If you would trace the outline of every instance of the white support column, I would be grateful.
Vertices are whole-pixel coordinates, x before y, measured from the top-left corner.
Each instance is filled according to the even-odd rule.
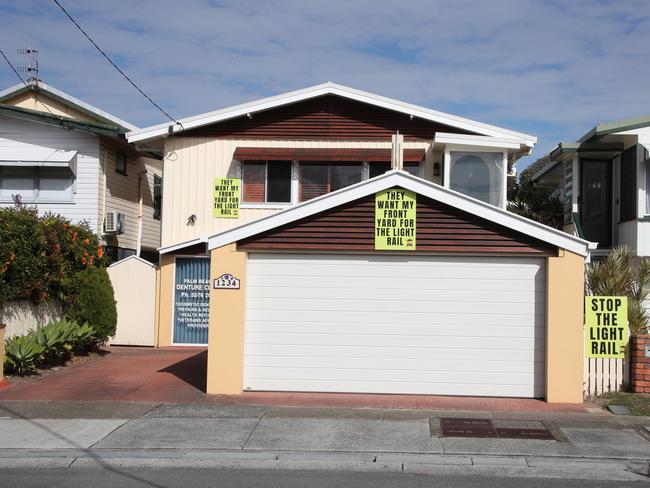
[[[299,161],[292,161],[291,174],[291,199],[292,205],[297,205],[299,202]]]
[[[646,188],[646,175],[645,150],[645,146],[640,143],[637,146],[637,152],[636,156],[637,164],[637,171],[636,175],[637,179],[637,217],[639,218],[643,217],[647,214],[646,201],[647,194],[650,189]]]
[[[504,185],[502,189],[501,200],[501,206],[502,210],[507,208],[507,192],[508,170],[508,154],[506,150],[502,154],[502,160],[503,164],[502,173],[502,181]]]
[[[450,171],[451,161],[449,148],[445,146],[443,161],[442,175],[443,177],[442,185],[447,188],[450,188]]]
[[[404,137],[398,131],[397,134],[391,136],[391,149],[391,169],[403,170],[403,145]]]
[[[577,153],[573,155],[572,163],[572,213],[579,213],[579,206],[580,180],[581,180],[579,170],[579,157]]]

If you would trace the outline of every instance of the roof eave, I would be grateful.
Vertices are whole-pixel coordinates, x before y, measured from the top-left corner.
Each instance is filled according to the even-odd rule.
[[[50,97],[83,113],[94,118],[104,119],[107,123],[118,125],[124,129],[124,132],[138,129],[138,127],[123,120],[111,114],[85,102],[43,82],[39,82],[38,85],[26,85],[23,83],[15,85],[4,90],[0,91],[0,102],[29,91],[40,93],[44,93]]]
[[[224,121],[251,113],[258,112],[326,95],[336,95],[396,111],[416,117],[467,130],[482,135],[496,137],[505,137],[519,140],[524,146],[533,147],[538,139],[534,136],[486,124],[446,113],[433,110],[329,82],[323,84],[271,97],[185,118],[179,120],[180,125],[165,123],[129,132],[127,136],[129,142],[143,141],[166,136],[191,129],[210,124]]]
[[[9,105],[0,104],[0,115],[40,123],[57,126],[69,130],[76,130],[86,132],[90,132],[95,134],[116,137],[125,133],[124,129],[120,127],[92,122],[83,121],[66,117],[55,116],[51,114]]]

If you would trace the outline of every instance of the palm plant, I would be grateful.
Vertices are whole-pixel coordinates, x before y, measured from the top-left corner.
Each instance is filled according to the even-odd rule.
[[[648,314],[644,307],[644,303],[650,294],[650,259],[635,256],[628,247],[622,246],[614,249],[606,259],[588,265],[585,277],[586,293],[597,296],[628,296],[628,317],[630,330],[633,335],[644,334],[648,329]]]

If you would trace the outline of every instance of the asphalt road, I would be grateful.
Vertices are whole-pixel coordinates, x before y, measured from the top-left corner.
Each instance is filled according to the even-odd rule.
[[[610,488],[646,486],[646,483],[601,481],[575,481],[564,479],[546,479],[490,477],[447,475],[426,476],[395,473],[365,473],[298,471],[283,471],[196,469],[36,469],[0,469],[0,487],[41,488],[65,487],[70,488],[133,488],[205,488],[274,487],[283,488],[304,487],[315,488],[328,487],[345,488],[349,487],[362,488],[393,488],[397,486],[408,488],[424,487],[431,488],[441,487],[450,488],[508,488],[512,487],[541,488],[585,488],[606,487]]]

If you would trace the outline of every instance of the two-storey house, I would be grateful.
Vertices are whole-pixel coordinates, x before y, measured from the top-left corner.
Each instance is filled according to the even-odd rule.
[[[17,198],[24,204],[36,206],[40,212],[51,212],[62,215],[74,222],[86,222],[100,237],[113,261],[135,254],[157,263],[160,240],[160,210],[162,186],[162,162],[154,153],[139,151],[125,140],[126,132],[137,129],[133,125],[40,81],[34,80],[27,84],[20,84],[0,91],[0,207],[12,206]]]

